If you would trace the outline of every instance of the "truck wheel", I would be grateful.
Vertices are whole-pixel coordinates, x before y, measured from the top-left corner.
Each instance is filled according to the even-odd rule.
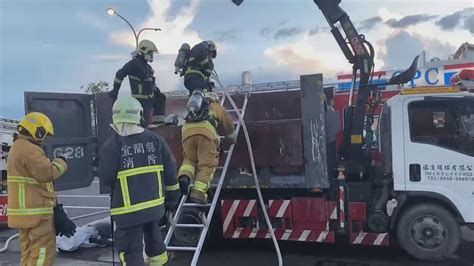
[[[428,260],[441,260],[454,254],[458,247],[461,240],[459,223],[451,213],[443,207],[432,204],[420,204],[412,207],[402,213],[397,226],[397,235],[399,243],[404,250],[411,255],[419,259]]]
[[[173,245],[180,246],[194,247],[197,246],[201,232],[202,228],[176,228],[174,232],[174,236],[172,241]],[[178,221],[179,224],[201,224],[200,210],[193,208],[188,208],[183,210],[180,217]]]

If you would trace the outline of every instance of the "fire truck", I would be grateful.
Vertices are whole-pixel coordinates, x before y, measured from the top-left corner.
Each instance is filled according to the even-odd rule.
[[[258,204],[249,153],[244,136],[240,133],[225,175],[224,183],[212,221],[209,237],[217,239],[269,239],[270,233],[262,215],[264,210],[268,213],[276,238],[282,241],[333,243],[342,241],[354,245],[388,246],[396,240],[406,252],[417,258],[427,260],[441,260],[452,255],[461,243],[460,226],[474,224],[474,185],[474,95],[461,83],[472,76],[463,74],[453,87],[420,87],[403,90],[402,85],[413,79],[416,73],[416,59],[407,70],[385,82],[373,82],[373,48],[355,29],[348,16],[339,6],[340,1],[315,0],[331,27],[331,31],[347,59],[353,66],[353,88],[348,93],[339,93],[325,86],[321,74],[301,76],[299,81],[292,84],[248,84],[217,91],[227,93],[240,107],[246,102],[244,121],[247,126],[259,182],[265,201],[264,207]],[[27,92],[25,96],[25,111],[41,111],[51,118],[55,127],[55,137],[47,141],[43,147],[50,157],[72,150],[68,161],[69,171],[55,184],[58,190],[89,186],[95,176],[95,167],[101,159],[97,152],[108,137],[114,133],[110,130],[112,101],[107,94],[94,95]],[[152,129],[166,139],[178,163],[182,162],[181,133],[182,118],[178,125]],[[170,92],[167,96],[167,114],[186,115],[187,92]],[[176,231],[175,245],[189,245],[197,240],[200,228],[189,228]],[[188,221],[199,220],[199,212],[190,211],[185,214]],[[344,37],[335,23],[339,23],[346,36]],[[387,90],[389,85],[398,86],[397,90]],[[218,167],[216,176],[225,169]],[[72,124],[70,117],[78,118]],[[228,101],[224,106],[231,109]]]

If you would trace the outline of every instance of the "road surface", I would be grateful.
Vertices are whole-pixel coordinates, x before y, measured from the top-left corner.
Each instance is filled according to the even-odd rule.
[[[369,247],[326,244],[316,244],[280,242],[283,255],[284,265],[299,266],[413,266],[474,266],[474,242],[465,242],[461,245],[456,258],[441,262],[423,262],[412,258],[400,249],[383,247]],[[244,241],[220,243],[218,247],[214,245],[205,248],[198,265],[213,266],[221,266],[226,265],[230,266],[259,265],[264,266],[277,264],[276,254],[270,241]],[[76,225],[81,226],[94,221],[108,217],[108,213],[100,213],[108,210],[109,196],[99,195],[99,183],[95,181],[90,187],[86,188],[59,192],[58,199],[66,207],[69,217],[81,217],[88,214],[99,213],[89,217],[75,219]],[[89,248],[71,252],[59,252],[55,265],[112,265],[112,248]],[[20,254],[18,241],[14,239],[6,253],[0,253],[0,265],[19,265]],[[171,261],[171,266],[180,266],[189,265],[191,258],[191,254],[181,253],[175,253]],[[16,231],[1,226],[0,231],[0,249],[9,236],[14,235]],[[474,233],[465,231],[462,235],[474,241]]]

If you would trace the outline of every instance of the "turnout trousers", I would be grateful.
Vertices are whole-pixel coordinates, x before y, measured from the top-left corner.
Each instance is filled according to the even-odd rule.
[[[137,98],[143,108],[143,113],[145,125],[143,126],[154,125],[160,125],[164,124],[165,117],[166,99],[166,95],[160,93],[148,99],[142,99]]]
[[[211,183],[217,166],[219,162],[219,154],[218,150],[219,144],[219,139],[212,140],[205,136],[201,135],[193,135],[184,140],[182,144],[183,150],[183,163],[180,169],[178,176],[187,176],[194,180],[194,185],[191,190],[190,197],[204,202],[207,198],[207,191]]]
[[[168,258],[165,245],[160,230],[159,221],[148,222],[137,226],[126,228],[117,228],[114,234],[116,246],[122,265],[137,266],[143,266],[147,265],[154,266],[158,266],[167,265]],[[149,257],[146,264],[143,255],[143,241],[145,244],[145,254]]]
[[[20,229],[19,231],[20,235],[21,257],[21,266],[49,266],[53,265],[56,255],[56,237],[53,219],[42,220],[36,227]]]

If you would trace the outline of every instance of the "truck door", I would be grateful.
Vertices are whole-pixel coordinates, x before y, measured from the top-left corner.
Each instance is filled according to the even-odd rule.
[[[428,193],[449,199],[463,216],[466,222],[474,222],[474,213],[472,209],[474,202],[474,178],[473,174],[474,160],[474,97],[441,97],[422,96],[404,99],[404,138],[405,178],[406,190]]]
[[[64,152],[72,151],[72,155],[68,159],[68,170],[65,175],[58,179],[55,183],[57,191],[76,188],[87,187],[91,184],[94,178],[94,161],[96,145],[95,144],[95,122],[92,118],[93,98],[91,95],[81,94],[47,93],[29,92],[25,92],[25,109],[26,113],[37,111],[46,114],[51,120],[53,124],[55,133],[54,137],[48,138],[44,144],[44,148],[47,155],[51,159]]]

